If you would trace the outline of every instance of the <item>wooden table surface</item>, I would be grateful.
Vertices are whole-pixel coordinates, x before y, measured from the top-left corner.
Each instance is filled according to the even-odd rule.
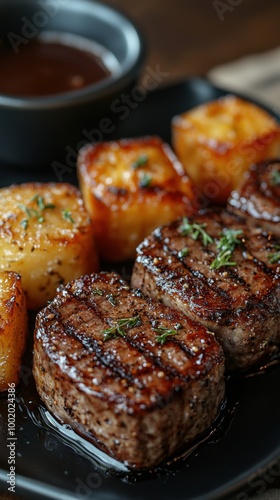
[[[204,75],[213,67],[251,53],[257,53],[271,49],[280,45],[280,32],[279,28],[280,12],[280,0],[141,0],[137,2],[126,0],[107,0],[103,2],[112,5],[122,10],[138,23],[146,39],[148,50],[147,63],[154,67],[159,63],[161,69],[169,74],[164,83],[177,80],[181,78],[193,75]]]
[[[160,69],[168,74],[164,80],[164,84],[194,75],[205,75],[213,67],[248,54],[259,53],[280,46],[280,32],[279,28],[280,12],[280,0],[227,0],[221,1],[211,0],[142,0],[135,2],[127,0],[107,0],[103,2],[114,6],[128,14],[139,26],[145,37],[147,46],[147,53],[146,64],[154,68],[159,65]],[[10,496],[0,492],[0,499],[16,498],[14,495]]]

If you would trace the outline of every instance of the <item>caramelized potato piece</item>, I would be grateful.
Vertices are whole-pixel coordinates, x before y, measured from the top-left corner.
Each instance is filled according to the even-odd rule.
[[[0,272],[0,392],[8,389],[9,384],[17,384],[19,378],[19,374],[21,362],[21,358],[25,348],[27,332],[27,314],[25,294],[24,294],[21,283],[21,278],[18,274],[11,272]]]
[[[229,95],[223,98],[201,105],[181,115],[174,117],[172,124],[173,147],[184,167],[186,172],[197,187],[207,198],[216,203],[225,203],[232,190],[236,189],[249,165],[277,155],[280,150],[279,146],[280,130],[278,125],[272,116],[258,106],[233,96]]]
[[[86,206],[91,215],[94,225],[94,232],[99,251],[103,259],[111,261],[120,261],[135,257],[135,251],[137,246],[147,234],[162,224],[167,223],[180,216],[192,213],[197,206],[197,202],[191,184],[182,167],[169,147],[156,137],[146,137],[135,139],[125,139],[114,142],[106,142],[84,147],[80,152],[78,158],[78,173],[80,185]]]
[[[12,270],[22,275],[22,282],[27,298],[27,305],[29,309],[37,309],[41,308],[54,297],[57,286],[83,274],[97,270],[97,254],[95,249],[92,223],[83,203],[80,192],[72,185],[60,183],[28,183],[0,189],[0,270]]]

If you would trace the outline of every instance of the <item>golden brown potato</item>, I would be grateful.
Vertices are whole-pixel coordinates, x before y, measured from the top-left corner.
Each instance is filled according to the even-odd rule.
[[[215,203],[225,203],[231,192],[237,187],[249,165],[278,155],[280,150],[279,146],[280,130],[275,120],[264,110],[253,104],[228,94],[228,96],[199,106],[174,118],[172,122],[172,139],[175,152],[184,166],[186,172],[202,194]]]
[[[189,214],[197,208],[197,204],[191,184],[182,167],[169,147],[156,137],[147,137],[136,139],[125,139],[114,142],[106,142],[87,146],[80,151],[78,158],[78,175],[81,189],[87,208],[91,215],[94,225],[94,232],[99,251],[103,259],[111,261],[120,261],[135,257],[135,249],[147,234],[160,225],[167,223],[184,214]]]
[[[27,305],[29,309],[37,309],[41,308],[54,297],[57,286],[83,274],[97,270],[97,254],[95,249],[92,223],[83,203],[80,192],[72,185],[60,183],[29,183],[0,189],[0,270],[11,270],[19,273],[22,277],[22,282],[27,298]]]
[[[24,294],[21,283],[21,278],[18,274],[11,272],[0,272],[0,391],[8,390],[10,384],[17,384],[19,377],[21,358],[25,348],[27,332],[27,314],[25,294]]]

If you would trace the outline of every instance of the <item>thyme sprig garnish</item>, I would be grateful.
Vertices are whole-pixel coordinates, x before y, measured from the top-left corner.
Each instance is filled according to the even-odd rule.
[[[146,173],[144,173],[141,177],[139,181],[139,187],[141,188],[145,188],[150,186],[152,181],[152,176]]]
[[[133,168],[135,170],[147,164],[149,159],[147,155],[143,154],[142,154],[131,164],[131,168]]]
[[[221,234],[221,238],[217,244],[217,249],[220,250],[216,258],[212,262],[209,269],[218,269],[223,266],[235,266],[236,262],[230,260],[235,249],[241,242],[241,241],[238,237],[242,235],[244,231],[240,230],[224,229]]]
[[[51,203],[46,204],[44,198],[40,195],[36,194],[31,200],[32,202],[35,201],[37,205],[38,206],[40,211],[42,211],[46,209],[54,209],[55,207],[55,205]]]
[[[162,346],[167,341],[168,337],[176,335],[180,332],[178,331],[183,328],[181,324],[179,323],[174,326],[174,329],[166,328],[168,327],[163,327],[153,328],[154,331],[159,334],[156,338],[156,342],[161,344]]]
[[[100,296],[104,295],[104,294],[103,290],[102,290],[98,288],[94,288],[93,287],[92,292],[94,295],[98,295]]]
[[[26,217],[24,220],[23,218],[20,222],[21,227],[22,226],[24,230],[27,230],[28,225],[29,221],[29,217],[28,220]]]
[[[63,219],[68,221],[72,223],[73,225],[75,222],[75,220],[73,219],[71,211],[68,209],[63,209],[62,211],[62,215]]]
[[[275,264],[279,262],[280,262],[280,246],[278,245],[273,245],[273,248],[278,251],[268,254],[268,259],[271,264]]]
[[[44,222],[45,219],[43,213],[46,209],[54,209],[55,205],[50,203],[46,204],[44,198],[40,195],[38,194],[31,198],[31,199],[29,203],[35,203],[37,208],[36,209],[27,205],[19,204],[18,206],[27,216],[27,217],[23,219],[20,223],[25,230],[27,229],[30,219],[35,218],[40,224]]]
[[[131,164],[131,168],[135,170],[139,169],[141,167],[146,166],[149,160],[149,158],[146,154],[142,154]],[[152,176],[146,172],[142,172],[138,184],[140,188],[146,188],[150,186],[152,181]]]
[[[271,175],[271,179],[272,185],[280,185],[280,171],[274,170]]]
[[[184,258],[187,254],[188,256],[189,251],[188,247],[185,247],[178,252],[178,257],[180,258]]]
[[[113,306],[116,306],[117,304],[117,299],[116,301],[117,295],[114,295],[111,293],[107,295],[107,299],[109,303]]]
[[[189,235],[192,239],[197,240],[200,236],[202,239],[203,245],[207,247],[208,243],[213,243],[213,240],[211,236],[206,233],[205,228],[207,227],[207,223],[200,224],[196,223],[192,224],[189,222],[188,218],[184,217],[181,224],[178,229],[182,234],[184,236]]]
[[[128,318],[122,318],[117,320],[115,324],[111,327],[107,329],[103,330],[104,338],[105,342],[106,341],[110,339],[115,338],[118,336],[125,337],[127,330],[132,328],[141,324],[141,320],[138,314],[137,316]]]

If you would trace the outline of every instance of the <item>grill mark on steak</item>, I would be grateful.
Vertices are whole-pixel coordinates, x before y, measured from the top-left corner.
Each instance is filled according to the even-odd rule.
[[[95,353],[96,357],[113,371],[117,375],[127,379],[131,384],[135,381],[134,374],[125,369],[125,364],[116,361],[113,357],[110,347],[110,342],[104,342],[102,338],[98,340],[90,336],[81,328],[85,323],[86,318],[82,317],[83,310],[86,314],[90,309],[104,321],[104,317],[101,312],[94,302],[83,299],[83,304],[79,303],[79,307],[75,308],[75,312],[65,319],[60,317],[65,333],[78,341],[85,347]],[[164,372],[166,376],[180,379],[184,381],[189,378],[189,375],[182,374],[173,366],[165,364],[161,360],[159,356],[159,348],[155,342],[155,336],[149,335],[149,332],[144,335],[150,341],[144,345],[141,339],[142,336],[134,332],[135,328],[131,328],[126,332],[126,336],[119,340],[125,344],[129,344],[133,349],[138,351],[135,354],[139,361],[139,354],[143,355],[143,361],[142,366],[150,366],[151,361],[155,366],[155,370],[159,369]],[[182,351],[190,359],[197,355],[184,343],[182,338],[179,342],[174,336],[167,341],[174,343],[175,356],[178,355],[178,351]],[[112,326],[114,323],[113,317],[108,316],[105,320],[108,326]],[[77,298],[68,291],[69,296],[73,301]],[[140,316],[141,312],[135,309],[134,316]],[[152,323],[153,321],[149,314],[147,314],[148,321]],[[89,330],[91,326],[87,319],[86,324]],[[141,389],[145,386],[139,382],[138,387]]]
[[[162,232],[165,228],[161,227],[154,232],[154,236],[156,240],[158,240],[159,244],[163,246],[165,252],[172,256],[177,262],[177,266],[182,267],[186,270],[197,280],[202,283],[207,289],[207,293],[216,293],[220,296],[222,301],[226,300],[231,302],[231,296],[226,290],[222,289],[213,282],[209,283],[209,277],[205,275],[199,270],[194,269],[189,265],[187,264],[186,260],[181,258],[178,252],[175,251],[164,242],[165,238]],[[236,283],[248,286],[244,279],[237,272],[230,268],[229,277]],[[203,250],[205,254],[209,257],[209,263],[213,260],[215,256],[212,249],[211,251],[208,247],[204,247]],[[178,229],[178,224],[176,221],[174,224],[174,228]],[[245,247],[244,242],[242,247]],[[183,270],[181,274],[184,274]],[[170,269],[167,270],[170,272]]]
[[[146,261],[153,272],[158,273],[157,282],[163,282],[167,276],[172,280],[178,280],[180,276],[186,276],[186,271],[195,279],[188,281],[189,291],[185,290],[186,295],[190,298],[193,293],[203,296],[203,300],[216,309],[214,313],[225,309],[238,307],[240,296],[239,284],[250,296],[252,300],[260,296],[260,288],[253,277],[254,272],[262,282],[263,290],[270,286],[275,274],[264,260],[251,255],[254,247],[249,239],[240,243],[234,253],[234,259],[237,263],[234,269],[227,267],[214,273],[209,267],[218,252],[214,252],[215,245],[209,245],[207,249],[198,241],[194,241],[194,262],[190,263],[193,255],[190,237],[181,237],[181,246],[188,246],[189,250],[188,255],[184,261],[178,257],[178,250],[166,243],[167,236],[177,232],[181,222],[177,221],[171,225],[160,228],[153,233],[153,238],[147,242],[147,252],[144,245],[140,246],[145,256]],[[248,235],[248,229],[244,221],[227,213],[226,223],[231,227],[243,230],[244,236]],[[152,263],[155,256],[163,256],[159,266]],[[218,231],[216,231],[215,238],[226,225],[220,222]],[[263,239],[262,244],[268,240],[262,235],[258,236]],[[149,246],[152,252],[149,258]],[[222,276],[226,271],[226,280]],[[192,223],[196,218],[189,218]],[[244,258],[244,254],[250,257],[248,259]],[[205,222],[203,216],[201,222]],[[201,256],[199,262],[197,256]],[[213,217],[218,214],[213,213]]]
[[[204,247],[201,239],[193,240],[191,236],[180,233],[181,220],[159,228],[146,238],[137,251],[138,255],[133,270],[132,285],[139,288],[148,296],[162,300],[166,304],[183,312],[216,333],[217,337],[223,345],[230,368],[247,368],[265,357],[266,352],[272,355],[279,350],[280,342],[279,316],[280,312],[280,265],[269,262],[269,256],[275,244],[280,245],[279,238],[267,234],[241,217],[223,210],[206,210],[188,219],[189,223],[206,224],[205,230],[215,241]],[[237,264],[233,267],[222,267],[213,271],[210,267],[218,252],[216,245],[224,228],[244,231],[231,259]],[[184,247],[189,249],[183,259],[179,253]]]
[[[114,366],[108,366],[101,362],[93,352],[89,360],[88,351],[80,340],[74,336],[68,337],[62,327],[62,323],[60,320],[52,330],[52,340],[50,340],[49,347],[45,342],[44,349],[52,363],[57,364],[63,372],[65,368],[64,363],[64,354],[66,354],[68,361],[66,369],[68,377],[69,373],[74,383],[80,393],[79,385],[82,380],[82,384],[89,393],[99,398],[113,402],[113,401],[126,408],[129,413],[138,412],[146,408],[152,410],[160,404],[166,404],[173,394],[181,390],[180,386],[182,382],[178,379],[169,379],[164,376],[161,380],[160,391],[155,391],[152,385],[147,383],[145,387],[137,385],[137,379],[134,375],[133,384],[114,370]],[[65,337],[63,351],[57,351],[56,344],[60,345],[60,340],[63,335]],[[87,366],[83,369],[83,358],[86,359]],[[86,371],[90,361],[90,372]],[[96,383],[92,384],[93,373]],[[73,341],[74,342],[73,353],[72,351]],[[92,372],[91,366],[95,366]],[[68,345],[71,339],[70,348]],[[153,374],[156,376],[156,369]],[[133,392],[129,392],[132,387]],[[37,334],[40,335],[40,329]],[[51,307],[48,311],[52,311]]]
[[[119,377],[127,380],[130,384],[135,383],[135,378],[134,378],[132,374],[126,370],[124,366],[116,362],[110,355],[100,348],[98,341],[85,335],[82,335],[80,331],[77,335],[77,328],[80,325],[64,325],[64,330],[67,335],[73,338],[82,344],[82,346],[94,352],[96,358],[103,364],[107,367],[109,367],[111,372]],[[136,382],[136,384],[139,389],[143,389],[145,385]]]

